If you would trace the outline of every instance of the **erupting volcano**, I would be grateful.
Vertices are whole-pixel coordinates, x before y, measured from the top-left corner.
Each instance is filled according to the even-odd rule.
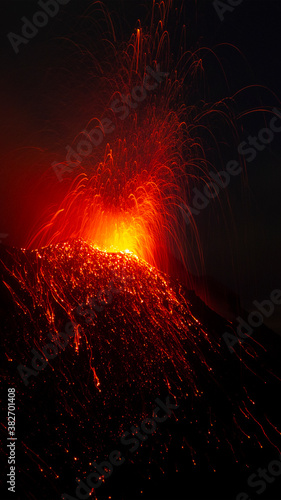
[[[93,489],[82,498],[132,500],[131,491],[125,492],[120,485],[129,476],[137,485],[134,495],[144,499],[172,498],[177,470],[185,477],[184,469],[224,472],[222,462],[238,467],[238,454],[243,454],[248,467],[256,450],[280,455],[280,423],[274,418],[274,403],[266,392],[266,384],[279,385],[278,362],[270,348],[267,360],[265,345],[270,343],[270,331],[261,346],[259,335],[238,346],[232,359],[221,339],[226,327],[231,330],[235,327],[210,310],[192,291],[191,268],[204,272],[204,262],[195,219],[191,212],[189,229],[183,221],[183,207],[188,212],[191,187],[199,179],[207,184],[211,161],[219,156],[222,137],[223,147],[237,136],[233,97],[209,104],[200,94],[199,76],[203,74],[203,60],[214,54],[205,48],[192,52],[186,49],[186,26],[180,26],[182,5],[176,9],[172,0],[153,4],[150,27],[141,26],[140,20],[127,43],[119,44],[110,15],[103,13],[109,31],[100,60],[93,54],[89,74],[94,74],[98,84],[83,112],[88,120],[60,160],[52,156],[52,166],[42,179],[58,183],[53,204],[44,207],[23,248],[1,248],[2,354],[5,380],[13,379],[17,395],[19,431],[21,438],[18,451],[21,461],[18,484],[28,500],[54,500],[67,491],[65,498],[74,498],[77,484],[118,445],[118,439],[131,427],[152,415],[155,398],[171,396],[180,405],[172,418],[147,445],[147,435],[143,440],[147,457],[126,455],[127,463],[118,481],[109,487],[104,479],[101,490]],[[147,461],[159,483],[170,473],[170,485],[156,496],[156,486],[150,486],[150,471]],[[182,34],[177,56],[171,48],[176,44],[168,30],[172,27]],[[185,276],[172,269],[177,257]],[[138,460],[139,471],[129,468]],[[221,491],[216,498],[225,499]],[[147,482],[143,494],[142,481]]]

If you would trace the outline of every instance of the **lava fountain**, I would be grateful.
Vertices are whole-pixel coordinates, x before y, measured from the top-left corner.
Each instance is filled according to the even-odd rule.
[[[102,92],[96,92],[95,101],[102,100],[98,107],[103,109],[101,116],[91,116],[84,130],[77,134],[63,161],[53,163],[53,169],[60,181],[71,180],[71,185],[67,194],[55,211],[30,234],[27,248],[35,248],[79,238],[103,250],[114,251],[128,250],[149,263],[166,272],[170,272],[169,255],[173,250],[170,243],[176,248],[186,269],[192,258],[190,254],[190,243],[187,239],[185,226],[182,222],[182,206],[188,204],[191,178],[208,176],[208,164],[201,135],[207,134],[212,138],[212,131],[207,128],[212,116],[223,123],[225,135],[235,133],[234,121],[227,114],[227,99],[213,105],[204,104],[200,110],[192,103],[188,105],[187,100],[197,99],[197,74],[202,68],[202,58],[208,54],[207,48],[192,53],[181,47],[178,62],[171,53],[170,38],[167,28],[173,5],[171,1],[154,3],[150,29],[138,26],[128,42],[119,47],[115,39],[114,54],[104,67],[96,64],[95,70],[100,72]],[[192,221],[192,237],[197,243],[201,271],[204,266],[196,224]]]

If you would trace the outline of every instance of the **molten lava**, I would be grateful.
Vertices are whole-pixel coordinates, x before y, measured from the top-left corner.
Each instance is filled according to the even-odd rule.
[[[18,309],[19,316],[41,319],[35,328],[35,337],[31,338],[28,332],[30,326],[26,323],[23,334],[26,341],[25,350],[26,356],[35,344],[39,351],[48,340],[48,332],[59,333],[59,326],[63,317],[69,318],[77,325],[74,343],[77,356],[83,347],[87,346],[88,370],[92,370],[100,391],[119,386],[125,383],[137,382],[140,387],[153,383],[155,387],[160,380],[165,382],[169,388],[172,380],[180,387],[183,380],[197,392],[195,370],[191,363],[199,361],[207,366],[199,344],[209,339],[201,324],[193,315],[178,286],[171,287],[164,275],[130,252],[119,252],[111,253],[100,250],[78,239],[64,244],[52,245],[35,251],[18,251],[12,274],[20,285],[19,295],[8,285]]]

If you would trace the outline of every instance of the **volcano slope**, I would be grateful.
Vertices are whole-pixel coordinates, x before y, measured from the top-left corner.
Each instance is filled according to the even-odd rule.
[[[85,498],[129,500],[235,499],[241,491],[254,492],[246,482],[250,474],[280,457],[280,412],[278,402],[280,391],[280,339],[262,325],[243,343],[237,343],[232,354],[221,337],[225,331],[235,332],[235,323],[229,323],[209,309],[194,293],[130,253],[106,253],[79,239],[31,251],[1,247],[1,354],[3,401],[7,400],[7,387],[16,387],[16,415],[17,499],[42,500]],[[119,462],[100,471],[96,465],[107,460],[114,450],[119,451]],[[103,483],[94,489],[87,484],[88,475],[97,470]],[[267,493],[273,497],[281,487],[277,474],[267,487]],[[7,447],[3,454],[3,470],[7,470]],[[7,431],[5,423],[1,431],[5,442]],[[159,415],[155,420],[155,406]]]

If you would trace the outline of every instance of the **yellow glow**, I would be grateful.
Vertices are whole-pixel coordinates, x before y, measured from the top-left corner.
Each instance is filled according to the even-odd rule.
[[[94,230],[90,238],[91,241],[94,246],[99,248],[108,252],[123,252],[136,254],[138,253],[137,248],[138,244],[137,237],[137,231],[133,220],[121,214],[108,214],[102,213],[95,222],[94,226]]]

